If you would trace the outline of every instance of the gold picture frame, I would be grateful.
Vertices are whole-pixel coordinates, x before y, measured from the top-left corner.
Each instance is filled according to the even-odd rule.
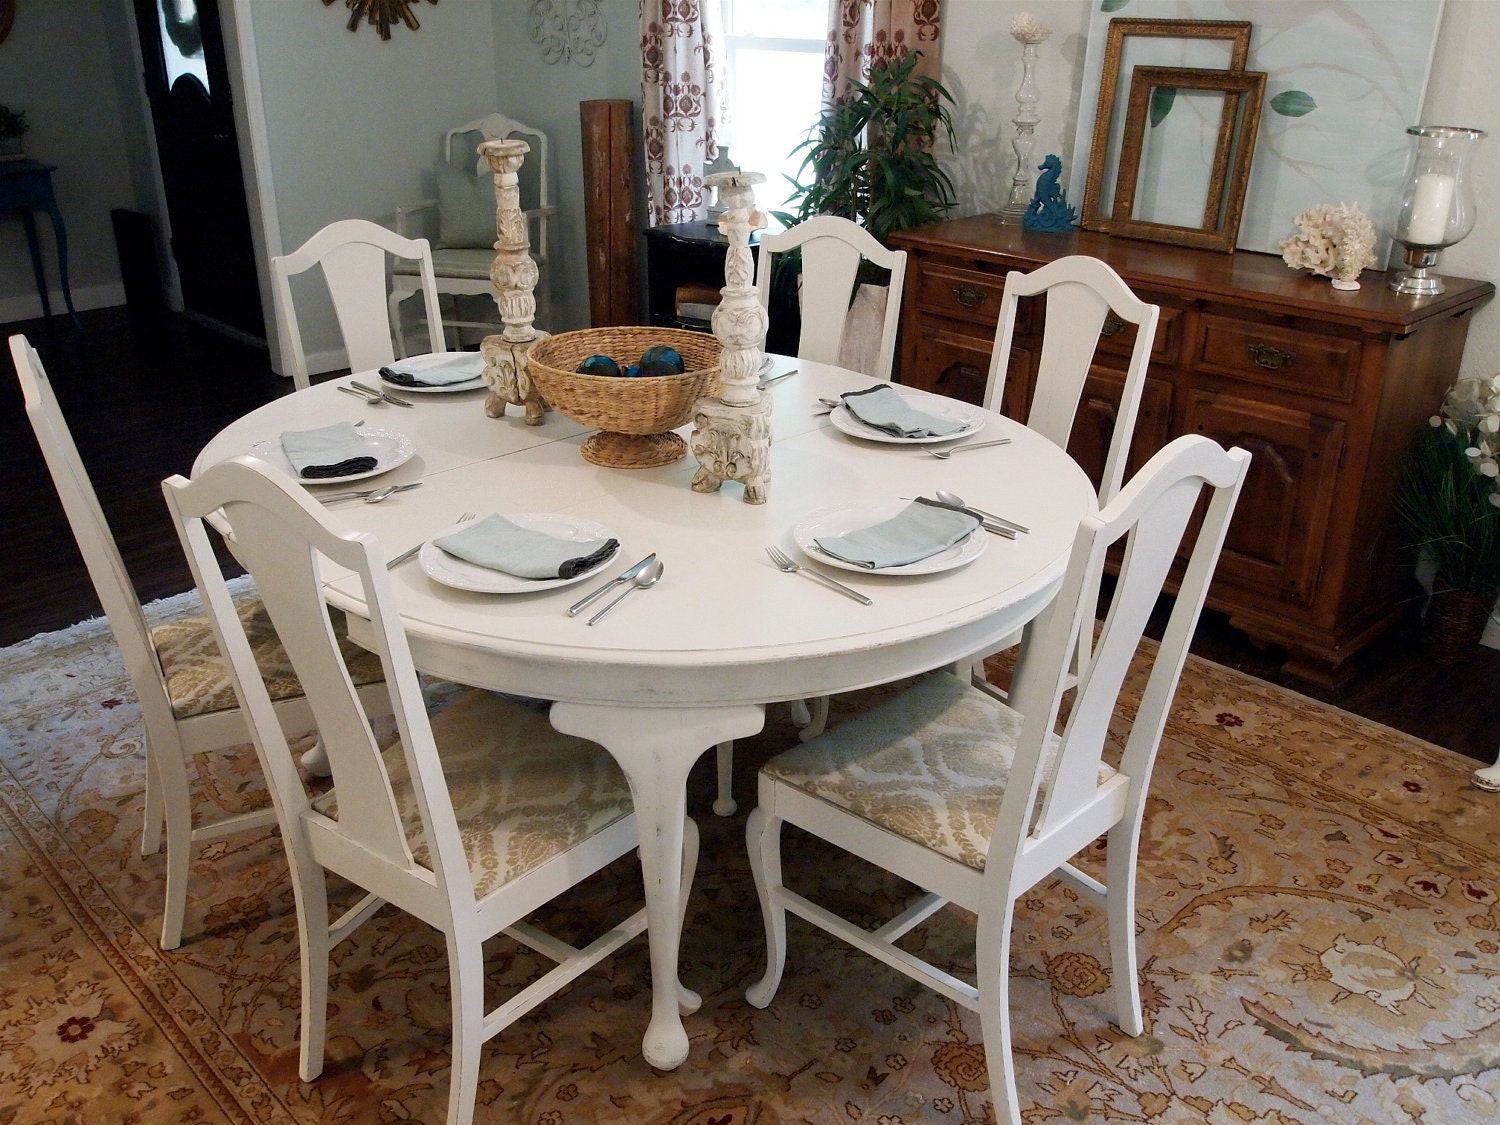
[[[1118,236],[1228,252],[1235,249],[1268,76],[1263,72],[1139,66],[1133,71],[1113,203],[1110,232]],[[1140,216],[1143,178],[1167,182],[1170,190],[1154,194],[1178,205],[1193,198],[1191,182],[1185,188],[1169,155],[1152,157],[1150,138],[1183,90],[1222,96],[1212,159],[1202,193],[1201,220],[1195,224],[1169,221],[1156,211]],[[1165,142],[1155,147],[1165,153]]]
[[[1111,143],[1116,119],[1115,106],[1128,96],[1128,88],[1122,88],[1121,68],[1130,61],[1129,40],[1138,39],[1226,41],[1228,54],[1227,66],[1218,69],[1241,72],[1247,63],[1252,25],[1249,21],[1141,19],[1135,18],[1115,18],[1110,21],[1106,40],[1084,192],[1080,206],[1079,225],[1085,229],[1108,233],[1111,228],[1113,198],[1106,208],[1102,202],[1105,190],[1115,181],[1110,169],[1117,168],[1118,150],[1112,150]]]

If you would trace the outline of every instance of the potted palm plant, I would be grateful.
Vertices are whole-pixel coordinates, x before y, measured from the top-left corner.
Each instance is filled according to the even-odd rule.
[[[853,81],[847,97],[824,111],[810,137],[792,151],[804,154],[797,180],[789,177],[793,190],[788,202],[794,210],[771,212],[785,227],[822,213],[856,220],[885,246],[890,233],[938,221],[955,203],[954,187],[932,151],[940,137],[945,137],[951,151],[954,141],[950,94],[936,79],[915,73],[921,54],[913,51],[903,58],[872,69],[867,81]],[[789,301],[795,309],[796,274],[801,267],[794,253],[778,258],[778,272],[773,278],[773,300]],[[861,285],[886,286],[889,273],[865,262],[858,277]],[[876,339],[884,300],[860,301],[858,284],[852,299],[875,317],[875,326],[866,336]]]
[[[30,128],[24,110],[14,110],[0,103],[0,159],[21,159],[24,155],[24,139]]]
[[[1395,512],[1408,548],[1433,571],[1431,595],[1424,620],[1424,637],[1439,663],[1456,663],[1473,653],[1500,593],[1500,374],[1487,379],[1460,379],[1445,396],[1440,413],[1418,432],[1408,453],[1394,498]]]

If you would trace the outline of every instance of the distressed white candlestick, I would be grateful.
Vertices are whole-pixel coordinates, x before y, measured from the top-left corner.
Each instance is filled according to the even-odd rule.
[[[540,272],[530,255],[528,221],[520,206],[518,171],[530,146],[521,139],[482,142],[477,149],[494,175],[496,198],[497,253],[489,273],[497,298],[497,305],[505,327],[502,334],[485,337],[480,348],[486,364],[482,375],[490,391],[483,406],[490,417],[503,417],[508,403],[524,406],[526,425],[542,425],[547,404],[529,376],[528,363],[530,347],[548,335],[533,326],[536,309],[534,291]]]

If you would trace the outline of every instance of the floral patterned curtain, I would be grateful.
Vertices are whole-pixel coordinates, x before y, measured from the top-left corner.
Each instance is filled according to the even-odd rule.
[[[641,0],[642,110],[649,218],[651,226],[703,219],[708,196],[703,186],[703,167],[717,158],[720,124],[725,103],[720,0]]]
[[[920,50],[923,56],[915,72],[934,78],[939,77],[940,0],[829,0],[829,39],[825,54],[823,97],[826,106],[844,95],[851,79],[862,78],[870,69],[904,57],[913,50]]]

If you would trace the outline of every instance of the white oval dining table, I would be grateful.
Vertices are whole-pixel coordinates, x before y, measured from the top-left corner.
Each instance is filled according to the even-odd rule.
[[[360,485],[308,485],[313,494],[421,480],[422,485],[370,506],[357,501],[329,505],[333,522],[378,537],[388,558],[454,524],[463,513],[551,513],[597,521],[621,542],[611,565],[586,582],[523,594],[480,594],[438,584],[414,558],[391,572],[414,658],[422,672],[482,688],[553,700],[550,719],[558,730],[598,741],[616,757],[629,780],[638,818],[653,981],[678,981],[681,857],[688,771],[707,748],[760,731],[767,703],[821,696],[896,680],[987,652],[1034,617],[1056,592],[1079,521],[1097,508],[1093,487],[1077,464],[1050,441],[990,411],[974,440],[1005,436],[1011,443],[937,459],[925,450],[956,444],[917,445],[858,439],[832,426],[817,399],[875,385],[868,377],[828,365],[776,356],[774,371],[798,370],[766,388],[774,400],[769,502],[748,506],[737,482],[708,495],[691,491],[694,458],[652,469],[612,469],[589,464],[578,451],[590,430],[552,411],[540,427],[527,427],[516,409],[500,420],[485,416],[483,390],[445,394],[396,392],[413,406],[366,405],[337,389],[347,376],[278,398],[228,425],[199,453],[194,472],[287,431],[355,420],[408,435],[417,450],[407,462]],[[814,562],[796,548],[791,529],[816,509],[877,505],[941,488],[1031,529],[1013,540],[990,535],[981,554],[960,568],[916,576],[857,573]],[[656,1069],[674,1069],[690,1048],[681,1014],[695,1009],[698,997],[679,983],[655,990],[642,1055]],[[594,626],[565,614],[569,604],[651,551],[666,565],[655,587],[635,592]],[[325,572],[327,601],[348,613],[350,636],[360,641],[366,608],[347,572]],[[869,596],[869,607],[771,564],[769,545]]]

